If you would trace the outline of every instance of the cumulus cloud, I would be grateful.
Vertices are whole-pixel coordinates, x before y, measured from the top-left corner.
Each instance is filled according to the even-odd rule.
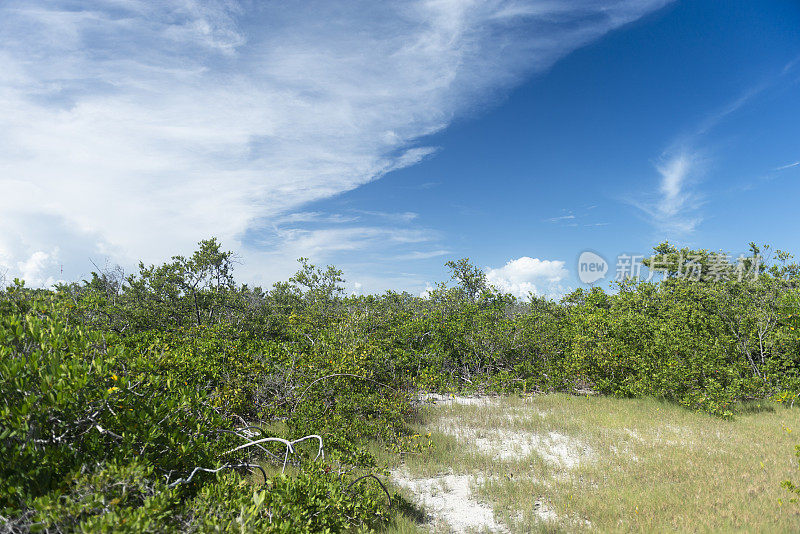
[[[424,299],[428,299],[436,288],[428,282],[426,282],[425,285],[425,289],[419,293],[419,296]]]
[[[554,296],[562,292],[559,284],[569,276],[563,261],[557,260],[544,260],[525,256],[509,261],[501,268],[487,268],[486,273],[487,281],[501,291],[512,294],[520,298],[527,298],[530,293],[541,296]]]
[[[16,267],[19,278],[25,281],[28,286],[33,287],[48,287],[63,280],[56,279],[53,275],[48,276],[47,272],[55,270],[58,266],[58,248],[50,252],[40,251],[36,251],[27,258],[17,263]]]
[[[191,249],[198,240],[215,234],[230,248],[239,249],[251,273],[274,276],[270,253],[289,252],[324,236],[296,231],[281,247],[265,250],[251,235],[313,201],[337,195],[433,155],[436,149],[425,145],[424,138],[487,103],[531,73],[545,69],[572,50],[665,4],[667,0],[464,1],[418,0],[400,3],[356,1],[252,2],[229,0],[99,0],[86,4],[63,0],[7,0],[0,5],[0,222],[0,262],[15,276],[37,252],[59,249],[66,279],[86,273],[89,258],[104,256],[128,266],[140,258],[152,263]],[[324,235],[345,240],[328,248],[348,248],[358,232],[367,240],[382,228]],[[37,277],[43,283],[53,277],[57,266],[44,262]]]
[[[353,288],[350,294],[353,296],[357,296],[361,295],[362,290],[363,286],[360,282],[354,282],[352,288],[353,286]]]

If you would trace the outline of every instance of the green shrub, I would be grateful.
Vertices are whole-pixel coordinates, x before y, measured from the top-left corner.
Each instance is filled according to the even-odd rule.
[[[263,489],[254,488],[241,479],[229,474],[219,477],[218,483],[206,485],[189,506],[185,532],[304,533],[335,532],[351,531],[356,527],[375,528],[387,522],[391,511],[386,495],[371,482],[360,482],[353,484],[351,478],[341,476],[332,469],[321,464],[311,464],[295,476],[278,476],[270,479]]]
[[[616,291],[576,290],[559,302],[534,296],[526,303],[489,287],[485,275],[467,261],[449,262],[455,287],[440,284],[426,300],[403,292],[345,298],[337,268],[318,269],[302,258],[299,273],[269,290],[234,285],[232,255],[211,238],[188,258],[176,256],[162,266],[141,266],[137,274],[124,278],[119,271],[95,273],[88,282],[60,286],[56,292],[28,290],[19,282],[0,295],[0,511],[8,529],[64,531],[282,531],[349,530],[379,526],[392,512],[372,478],[353,486],[338,469],[371,468],[377,463],[367,450],[376,442],[394,451],[412,447],[406,424],[414,412],[412,400],[418,390],[519,392],[593,389],[606,395],[657,397],[721,416],[731,416],[737,401],[768,397],[793,403],[800,392],[800,309],[797,286],[799,270],[780,252],[780,264],[746,280],[717,280],[709,274],[711,254],[701,250],[703,276],[696,283],[678,278],[684,253],[665,243],[656,248],[669,258],[664,281],[620,283]],[[288,439],[318,433],[325,444],[327,468],[302,451],[291,458],[298,475],[269,478],[269,489],[253,488],[253,480],[227,471],[216,475],[201,470],[191,482],[174,484],[198,467],[216,469],[228,463],[272,463],[284,453],[279,444],[245,448],[232,455],[222,455],[245,441],[230,430],[251,425],[272,429]]]
[[[198,465],[213,465],[227,438],[216,436],[210,430],[229,427],[229,423],[212,408],[204,393],[188,386],[171,376],[159,374],[159,354],[133,354],[122,346],[109,344],[102,334],[87,331],[64,321],[58,303],[47,297],[35,297],[28,300],[5,298],[0,303],[0,424],[0,506],[6,515],[26,513],[32,501],[60,488],[84,467],[116,462],[121,466],[134,460],[152,470],[162,479],[174,479]]]

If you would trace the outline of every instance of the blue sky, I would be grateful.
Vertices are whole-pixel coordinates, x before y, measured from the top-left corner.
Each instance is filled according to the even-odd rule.
[[[529,291],[555,296],[579,285],[575,264],[582,250],[595,250],[613,265],[618,254],[645,254],[664,238],[686,246],[743,252],[751,240],[800,254],[796,205],[800,192],[800,4],[795,2],[631,1],[616,0],[343,2],[109,1],[94,2],[5,2],[0,8],[0,222],[0,274],[25,277],[34,286],[87,276],[95,263],[121,264],[129,273],[139,259],[159,263],[174,253],[189,253],[198,240],[215,234],[240,254],[239,279],[266,286],[291,274],[299,255],[343,268],[351,291],[407,290],[416,294],[445,277],[444,261],[466,256],[487,271],[493,284],[522,296]]]

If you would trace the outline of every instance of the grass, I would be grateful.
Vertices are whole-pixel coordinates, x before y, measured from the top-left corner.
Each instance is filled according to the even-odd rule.
[[[387,455],[383,458],[392,470],[402,467],[413,477],[435,477],[446,473],[473,476],[471,486],[475,498],[493,507],[495,517],[505,523],[512,532],[668,532],[800,532],[800,505],[788,502],[790,495],[779,484],[787,478],[800,479],[794,448],[800,440],[800,409],[764,402],[745,405],[733,420],[723,420],[650,399],[622,399],[554,394],[529,397],[502,397],[483,405],[447,404],[422,408],[416,429],[421,438],[432,441],[433,447],[400,459]],[[389,532],[419,532],[420,526],[412,517],[401,517]],[[545,509],[553,512],[549,519],[541,519]],[[404,491],[410,502],[415,497]]]

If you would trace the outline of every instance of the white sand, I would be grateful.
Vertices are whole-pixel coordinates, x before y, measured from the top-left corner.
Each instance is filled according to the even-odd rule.
[[[464,426],[454,419],[445,419],[440,423],[438,430],[454,436],[461,441],[472,444],[481,452],[502,460],[515,460],[524,459],[534,452],[547,461],[562,468],[569,469],[577,467],[581,460],[591,455],[591,451],[587,445],[578,440],[556,432],[541,434],[522,431],[513,431],[506,429],[483,429]]]
[[[451,532],[460,533],[474,530],[501,533],[506,533],[510,532],[505,526],[495,520],[492,508],[473,498],[470,488],[470,484],[475,478],[467,475],[446,475],[429,478],[411,478],[406,471],[392,471],[393,480],[400,486],[412,492],[418,504],[422,506],[431,517],[434,528],[441,527],[444,522]]]

